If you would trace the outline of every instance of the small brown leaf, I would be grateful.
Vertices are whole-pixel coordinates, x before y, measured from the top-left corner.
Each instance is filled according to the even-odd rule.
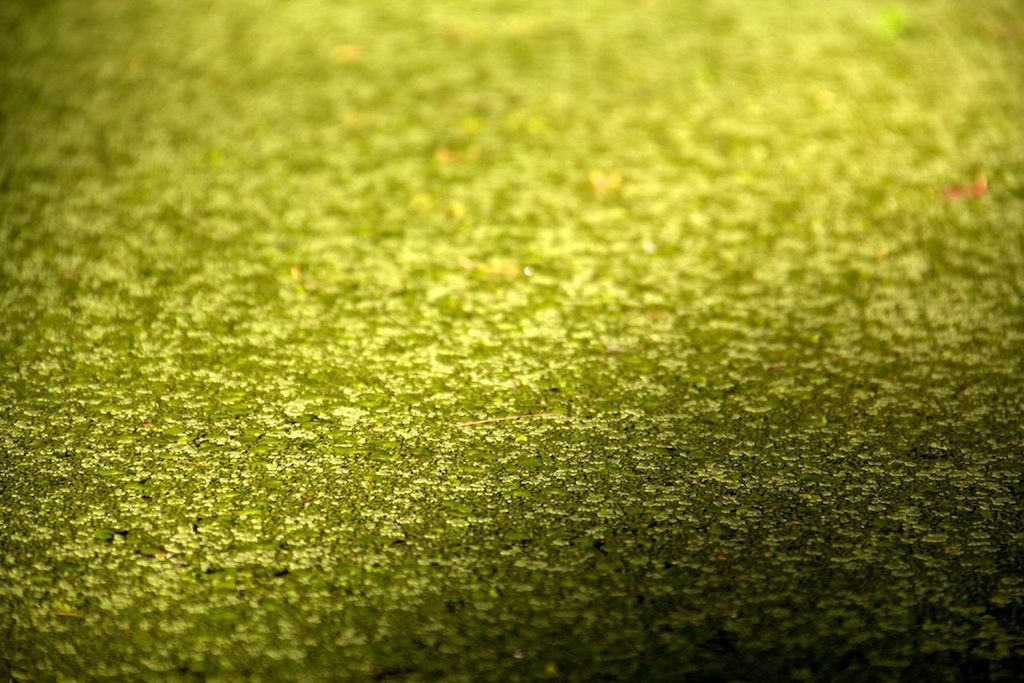
[[[443,165],[452,165],[460,163],[463,159],[463,156],[457,152],[447,148],[440,148],[435,151],[434,156],[435,161]]]
[[[946,187],[943,191],[943,196],[950,200],[968,199],[966,198],[976,199],[984,196],[988,190],[988,182],[985,174],[980,174],[972,184],[964,186],[954,185]]]

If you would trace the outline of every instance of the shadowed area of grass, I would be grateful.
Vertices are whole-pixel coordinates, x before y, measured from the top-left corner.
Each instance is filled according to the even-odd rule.
[[[102,0],[0,3],[0,676],[16,680],[254,678],[282,679],[1009,680],[1023,663],[1022,462],[1024,440],[1024,10],[1014,0],[885,3],[858,1],[327,2]]]

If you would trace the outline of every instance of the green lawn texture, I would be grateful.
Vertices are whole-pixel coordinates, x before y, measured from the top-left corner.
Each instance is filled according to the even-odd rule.
[[[0,676],[17,680],[928,680],[1012,680],[1024,664],[1024,483],[1024,6],[1015,0],[770,2],[641,0],[424,2],[9,0],[0,4]]]

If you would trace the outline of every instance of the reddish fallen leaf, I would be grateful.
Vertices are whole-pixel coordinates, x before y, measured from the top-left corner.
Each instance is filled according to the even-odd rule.
[[[943,196],[950,200],[968,199],[966,198],[976,199],[985,195],[988,190],[988,183],[987,178],[984,174],[980,174],[972,184],[964,186],[954,185],[948,187],[943,190]]]

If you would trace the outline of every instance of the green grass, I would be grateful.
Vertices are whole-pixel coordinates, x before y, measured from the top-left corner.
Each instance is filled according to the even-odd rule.
[[[1024,467],[1024,11],[1016,0],[889,2],[590,0],[578,2],[57,1],[0,3],[0,676],[21,680],[252,678],[284,679],[1001,680],[1024,666]],[[954,199],[942,193],[986,176],[985,196]]]

